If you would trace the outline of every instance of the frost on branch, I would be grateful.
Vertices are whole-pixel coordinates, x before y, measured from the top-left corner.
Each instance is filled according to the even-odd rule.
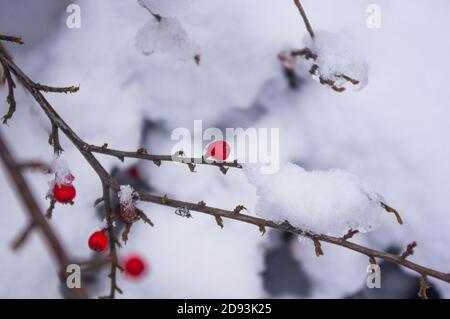
[[[51,173],[55,174],[55,177],[50,186],[53,188],[54,184],[61,185],[67,185],[72,183],[73,179],[73,175],[72,175],[69,167],[67,162],[59,156],[55,155],[51,164]]]
[[[167,4],[167,9],[164,5],[156,3],[167,3],[165,1],[145,1],[142,0],[138,1],[140,5],[148,10],[153,16],[136,34],[136,47],[138,51],[145,55],[149,55],[157,52],[160,53],[169,53],[180,59],[191,59],[198,54],[196,45],[190,40],[187,32],[176,17],[162,15],[158,8],[166,8],[161,12],[165,12],[170,6],[174,6],[176,1],[168,1],[171,5]]]
[[[366,232],[373,230],[379,224],[379,220],[383,213],[377,194],[355,176],[342,170],[335,169],[327,171],[305,171],[302,167],[289,163],[280,167],[278,173],[267,175],[260,175],[258,166],[245,165],[244,170],[249,182],[257,188],[258,199],[256,204],[255,211],[259,216],[279,222],[287,221],[293,226],[316,233],[340,236],[346,233],[351,229]]]
[[[359,83],[353,83],[358,91],[362,89],[368,84],[368,65],[364,57],[358,50],[351,37],[345,33],[336,33],[324,31],[317,31],[313,40],[308,36],[303,41],[306,47],[310,48],[313,53],[317,55],[314,64],[318,66],[313,76],[317,79],[322,79],[334,82],[336,87],[342,87],[351,80],[355,80]]]
[[[125,207],[129,207],[134,205],[134,201],[136,197],[136,194],[134,189],[129,185],[122,185],[120,186],[120,190],[118,193],[119,203]]]

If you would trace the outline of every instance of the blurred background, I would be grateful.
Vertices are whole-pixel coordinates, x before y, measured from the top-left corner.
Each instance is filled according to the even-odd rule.
[[[362,91],[337,93],[311,79],[308,70],[299,65],[294,75],[286,73],[276,55],[281,51],[300,48],[307,33],[292,1],[190,0],[173,12],[188,36],[190,45],[202,56],[200,66],[183,50],[143,54],[136,42],[136,34],[152,17],[135,1],[0,0],[0,34],[21,35],[27,44],[21,46],[6,44],[16,63],[37,82],[55,86],[81,85],[77,94],[47,94],[49,101],[74,130],[89,143],[127,150],[145,147],[153,154],[170,154],[173,144],[170,135],[174,128],[183,127],[193,130],[193,120],[202,119],[204,127],[280,127],[280,160],[296,162],[308,170],[338,168],[346,169],[372,185],[403,217],[405,224],[401,226],[390,220],[373,232],[355,237],[354,241],[375,248],[400,253],[413,239],[419,244],[411,260],[444,271],[448,271],[450,165],[448,91],[446,80],[450,69],[448,36],[450,3],[444,0],[416,1],[317,0],[302,0],[314,29],[350,34],[370,66],[368,85]],[[323,244],[324,256],[316,258],[313,247],[288,234],[270,230],[263,238],[256,227],[225,220],[224,230],[217,227],[214,218],[193,213],[193,219],[180,218],[172,209],[145,203],[138,204],[156,224],[152,229],[141,223],[132,228],[129,241],[119,254],[139,253],[148,263],[148,274],[137,281],[119,275],[119,285],[124,291],[123,298],[415,298],[419,287],[417,275],[393,265],[382,263],[381,289],[367,289],[366,284],[368,259],[350,251]],[[203,200],[211,206],[232,209],[238,204],[246,205],[251,215],[256,199],[255,190],[240,171],[231,169],[224,177],[215,167],[199,167],[191,174],[184,165],[164,162],[161,167],[128,159],[124,162],[99,155],[99,159],[123,184],[192,202]],[[11,242],[26,223],[25,215],[5,173],[0,166],[0,298],[64,298],[66,294],[59,284],[54,262],[36,232],[19,252],[11,252]],[[95,174],[66,138],[62,138],[63,155],[76,178],[77,198],[74,206],[57,205],[51,222],[70,254],[82,260],[92,257],[87,242],[89,235],[102,226],[102,212],[93,208],[93,203],[101,193],[101,185]],[[31,97],[19,88],[17,94],[18,110],[9,124],[0,128],[18,158],[52,161],[52,150],[47,142],[50,125]],[[84,276],[91,295],[103,295],[108,288],[107,269],[100,268]],[[27,176],[43,209],[49,205],[45,197],[51,177],[32,173]],[[71,3],[79,4],[81,21],[80,28],[68,28],[66,7]],[[367,28],[368,6],[375,3],[381,8],[381,28]],[[450,285],[432,280],[431,298],[450,297]],[[0,88],[1,112],[7,112],[6,89]]]

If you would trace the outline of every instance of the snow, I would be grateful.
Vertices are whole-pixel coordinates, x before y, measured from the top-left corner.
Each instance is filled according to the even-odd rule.
[[[68,163],[60,156],[55,154],[50,167],[51,171],[51,173],[55,174],[55,178],[52,180],[51,184],[57,183],[55,184],[59,185],[64,184],[66,185],[72,183],[73,179],[73,175],[71,173]]]
[[[287,221],[294,226],[307,231],[338,236],[345,234],[349,229],[358,230],[363,233],[374,229],[380,224],[380,217],[383,211],[378,202],[378,195],[365,184],[356,176],[342,170],[336,169],[325,171],[308,171],[297,165],[288,163],[281,166],[277,173],[268,175],[260,175],[256,165],[245,165],[244,169],[250,183],[256,187],[258,197],[255,208],[255,213],[262,217],[280,222]]]
[[[336,82],[337,86],[340,87],[347,82],[339,76],[345,75],[360,82],[355,89],[362,90],[368,83],[368,64],[363,55],[360,51],[351,34],[344,32],[332,32],[318,30],[313,40],[309,35],[304,38],[304,45],[312,50],[318,56],[314,63],[319,66],[318,72],[318,76]]]
[[[449,236],[448,196],[450,188],[449,108],[450,93],[445,77],[450,71],[450,44],[438,35],[450,28],[449,1],[437,0],[412,4],[408,1],[379,1],[382,11],[382,29],[366,28],[366,8],[371,1],[351,1],[346,5],[334,0],[303,1],[319,42],[321,30],[350,30],[352,46],[361,52],[370,67],[370,81],[363,91],[339,94],[311,81],[307,68],[299,70],[300,90],[289,89],[276,57],[277,53],[288,48],[303,48],[302,37],[307,34],[291,1],[195,0],[182,15],[174,14],[188,35],[201,49],[201,65],[174,59],[171,52],[144,56],[135,49],[136,32],[153,17],[135,2],[116,1],[103,6],[100,2],[81,0],[82,28],[68,30],[63,22],[65,11],[53,12],[54,0],[46,6],[31,3],[26,9],[13,2],[0,11],[0,25],[11,34],[23,34],[28,44],[11,48],[16,62],[37,82],[55,85],[81,84],[81,91],[71,95],[45,94],[47,98],[76,133],[88,143],[107,143],[117,149],[132,150],[141,147],[140,126],[143,118],[163,121],[165,130],[156,132],[145,142],[151,152],[168,154],[172,146],[170,131],[177,126],[192,128],[194,119],[204,119],[204,126],[234,126],[236,122],[252,127],[280,127],[280,161],[296,162],[308,172],[338,167],[355,174],[385,196],[387,203],[399,210],[405,222],[403,226],[396,225],[391,214],[385,214],[378,230],[351,239],[374,248],[403,247],[414,239],[420,245],[410,260],[447,272]],[[138,223],[134,226],[127,247],[118,254],[133,250],[145,255],[151,271],[142,282],[132,283],[119,276],[119,285],[125,292],[118,297],[255,298],[266,296],[259,273],[264,270],[263,255],[268,236],[261,237],[255,227],[224,219],[225,229],[218,228],[213,218],[193,212],[193,220],[174,215],[174,209],[139,203],[155,224],[152,229]],[[55,264],[40,236],[33,235],[18,254],[11,251],[10,242],[27,223],[20,202],[0,164],[0,198],[4,214],[0,214],[0,258],[2,262],[0,296],[60,298]],[[158,194],[194,202],[204,200],[208,205],[230,209],[241,203],[252,213],[258,200],[254,188],[241,171],[230,169],[225,177],[215,168],[197,166],[195,175],[182,165],[164,162],[159,169],[151,163],[143,163],[143,170]],[[58,204],[51,222],[71,255],[83,260],[91,256],[86,242],[98,220],[91,205],[102,192],[98,178],[77,150],[60,134],[64,155],[77,179],[77,200],[73,206]],[[311,279],[313,290],[308,297],[339,298],[350,295],[365,286],[367,258],[341,248],[323,244],[324,255],[317,259],[312,248],[297,244],[292,249]],[[31,98],[19,89],[16,93],[18,109],[9,126],[0,127],[19,159],[48,159],[52,150],[46,143],[50,129],[48,121]],[[27,177],[43,209],[49,206],[45,200],[47,176],[27,172]],[[124,165],[114,157],[98,156],[105,168],[124,167],[136,161],[126,159]],[[103,295],[108,288],[106,274],[100,274],[97,295]],[[450,296],[449,284],[432,281],[445,298]],[[27,23],[17,24],[17,13],[27,9]],[[26,34],[31,30],[48,30],[39,39]],[[43,14],[56,16],[60,19],[44,19]],[[6,92],[0,88],[0,99],[4,101]],[[332,40],[345,36],[339,31]]]
[[[132,205],[135,199],[136,193],[134,189],[129,185],[121,185],[120,187],[120,191],[118,192],[118,196],[120,204],[126,207]]]
[[[195,47],[188,38],[188,35],[177,18],[169,17],[164,17],[159,21],[156,19],[152,19],[145,24],[141,29],[139,29],[136,35],[136,46],[139,52],[145,55],[149,55],[156,52],[163,53],[171,53],[175,56],[181,58],[193,58],[195,54]]]

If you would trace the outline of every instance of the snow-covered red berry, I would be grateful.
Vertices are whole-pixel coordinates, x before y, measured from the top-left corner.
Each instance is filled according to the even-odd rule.
[[[61,184],[62,185],[55,184],[53,188],[53,197],[57,202],[64,203],[68,203],[72,202],[76,195],[76,191],[74,186],[70,184],[69,185]]]
[[[88,244],[90,249],[97,252],[102,252],[107,248],[108,244],[108,238],[105,233],[104,231],[96,231],[89,237]]]
[[[130,255],[125,259],[124,264],[124,270],[126,274],[132,277],[139,277],[143,275],[146,271],[147,267],[146,263],[142,257],[138,255]]]
[[[132,204],[128,205],[119,204],[116,208],[116,214],[121,221],[126,224],[130,224],[137,220],[138,216],[136,208]]]
[[[212,157],[216,160],[218,161],[222,161],[226,160],[230,153],[230,148],[229,144],[225,141],[223,140],[219,140],[221,141],[215,141],[208,145],[207,150],[207,155],[208,157]]]

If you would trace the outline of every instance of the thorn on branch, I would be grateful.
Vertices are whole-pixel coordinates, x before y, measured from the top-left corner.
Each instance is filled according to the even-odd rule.
[[[225,167],[222,165],[220,165],[219,168],[223,175],[226,175],[227,171],[228,173],[229,167]]]
[[[427,276],[428,275],[422,275],[420,278],[420,287],[418,292],[418,296],[422,299],[428,299],[427,292],[428,289],[432,287],[431,286],[428,281]]]
[[[215,220],[218,226],[222,229],[224,228],[223,222],[223,218],[222,220],[221,216],[217,215],[215,216]]]
[[[322,250],[320,241],[316,239],[313,239],[314,244],[315,248],[315,252],[317,257],[318,257],[322,255],[324,255],[323,250]]]
[[[259,225],[259,230],[261,234],[261,236],[264,236],[265,232],[266,234],[266,229],[264,225]]]
[[[147,149],[143,148],[139,148],[137,151],[138,154],[143,155],[148,154],[148,153]]]
[[[103,151],[107,150],[108,146],[108,143],[104,143],[101,147],[102,152]]]
[[[191,172],[195,172],[195,169],[196,165],[191,163],[189,163],[187,164]]]
[[[161,165],[161,160],[153,160],[153,163],[158,167],[162,166]]]
[[[401,258],[404,259],[405,259],[414,254],[414,250],[417,246],[417,242],[415,241],[414,241],[407,245],[406,250],[402,253]]]
[[[197,203],[197,205],[201,207],[205,207],[206,205],[206,204],[203,200]]]
[[[194,60],[196,64],[196,65],[200,65],[201,59],[201,58],[200,54],[195,54],[194,56]]]
[[[395,216],[397,220],[397,221],[401,226],[403,223],[402,219],[401,217],[397,210],[389,206],[383,202],[380,202],[381,207],[387,211],[389,213],[393,213]]]
[[[166,193],[161,199],[161,203],[164,205],[167,203],[168,197]]]
[[[154,225],[153,223],[142,210],[136,208],[136,211],[139,218],[145,223],[153,227]]]
[[[357,230],[349,229],[349,230],[342,238],[343,240],[347,240],[351,238],[356,234],[360,232]]]
[[[235,214],[239,214],[242,210],[246,210],[246,207],[242,205],[238,205],[234,208],[233,213]]]

